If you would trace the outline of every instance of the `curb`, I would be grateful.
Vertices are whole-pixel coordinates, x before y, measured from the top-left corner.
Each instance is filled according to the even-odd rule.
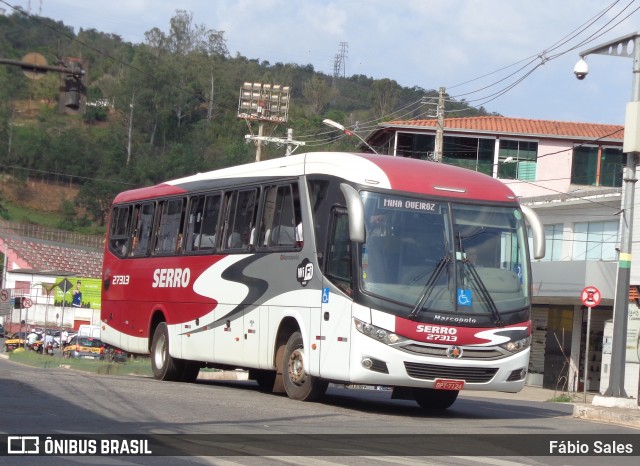
[[[248,380],[248,372],[240,370],[228,371],[203,371],[201,370],[197,378],[199,380]]]
[[[574,404],[573,418],[604,422],[631,427],[640,428],[640,409],[628,409],[597,406],[586,404]]]

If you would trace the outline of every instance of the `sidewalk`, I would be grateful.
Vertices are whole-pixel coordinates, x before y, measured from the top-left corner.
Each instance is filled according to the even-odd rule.
[[[629,408],[598,406],[593,404],[593,400],[598,395],[597,393],[587,392],[585,401],[585,396],[583,392],[562,392],[531,386],[525,386],[520,392],[516,393],[488,392],[477,391],[473,392],[462,392],[460,396],[475,396],[491,398],[498,398],[506,400],[523,400],[545,402],[552,402],[562,395],[567,395],[572,399],[568,403],[573,404],[573,417],[586,420],[604,422],[636,428],[640,428],[640,409],[637,405],[637,400],[629,400],[631,405],[636,407]]]

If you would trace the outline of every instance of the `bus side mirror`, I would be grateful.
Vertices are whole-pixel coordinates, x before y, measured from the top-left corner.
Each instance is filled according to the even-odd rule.
[[[544,227],[534,210],[527,206],[521,205],[521,208],[527,222],[531,228],[533,239],[533,255],[535,259],[542,259],[545,255],[545,247],[546,245],[544,231]]]
[[[350,185],[343,183],[339,186],[345,197],[349,216],[349,232],[350,240],[359,243],[364,243],[365,239],[364,210],[362,199],[356,189]]]

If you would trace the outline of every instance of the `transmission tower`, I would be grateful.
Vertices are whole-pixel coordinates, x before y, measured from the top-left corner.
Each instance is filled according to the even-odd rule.
[[[41,16],[42,12],[42,8],[43,0],[39,0],[39,4],[38,15]],[[31,14],[31,0],[29,0],[27,5],[28,13]]]
[[[346,77],[346,59],[348,55],[348,42],[340,42],[339,45],[340,48],[338,54],[336,54],[334,59],[333,82],[334,87],[339,76]]]

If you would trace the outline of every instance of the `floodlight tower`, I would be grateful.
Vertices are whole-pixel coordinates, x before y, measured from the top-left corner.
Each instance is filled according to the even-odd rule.
[[[261,161],[261,150],[263,142],[276,142],[286,144],[304,145],[305,143],[294,141],[290,138],[284,139],[264,136],[264,123],[271,123],[278,124],[287,122],[290,98],[290,88],[286,86],[256,83],[244,83],[241,87],[238,108],[238,117],[246,121],[251,134],[245,136],[246,139],[255,141],[256,147],[256,161]],[[258,134],[254,136],[251,124],[255,120],[258,124]]]

